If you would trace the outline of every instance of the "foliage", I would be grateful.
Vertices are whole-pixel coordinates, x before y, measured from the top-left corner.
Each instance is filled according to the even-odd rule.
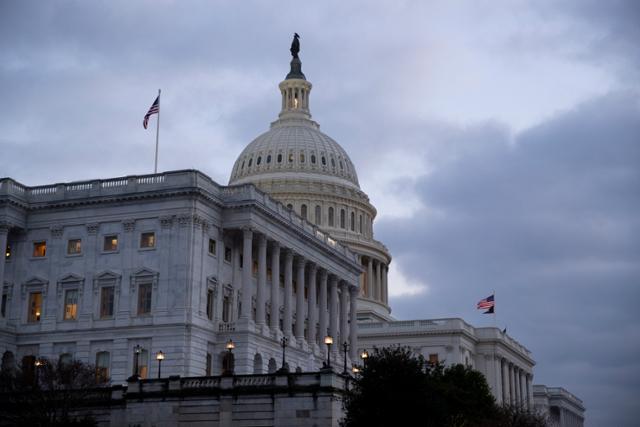
[[[89,417],[80,417],[74,412],[92,399],[98,399],[102,397],[103,391],[108,389],[99,389],[97,381],[95,368],[76,360],[65,362],[61,360],[52,363],[45,359],[39,359],[37,366],[33,365],[33,361],[27,362],[18,368],[4,363],[0,372],[0,420],[0,424],[19,426],[69,426],[86,427],[96,425],[96,421]]]
[[[528,413],[516,409],[497,406],[484,376],[470,367],[458,364],[445,368],[442,364],[428,365],[421,355],[414,355],[409,349],[400,347],[378,349],[368,358],[345,401],[346,416],[342,423],[344,427],[409,425],[416,426],[471,427],[543,427],[545,422]]]

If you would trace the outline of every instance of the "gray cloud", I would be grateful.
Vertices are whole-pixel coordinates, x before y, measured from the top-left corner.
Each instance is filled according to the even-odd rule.
[[[390,247],[403,271],[415,280],[431,284],[432,293],[421,300],[399,298],[391,304],[405,317],[434,317],[460,315],[476,324],[486,321],[473,311],[473,303],[496,289],[499,322],[532,350],[537,361],[536,382],[557,383],[559,378],[586,401],[589,418],[605,425],[631,425],[640,415],[630,400],[640,392],[640,332],[640,316],[634,306],[640,298],[640,240],[640,220],[635,213],[640,209],[640,173],[637,166],[640,162],[640,95],[626,91],[594,99],[511,138],[492,124],[466,130],[450,145],[456,154],[432,173],[416,181],[415,190],[421,197],[425,208],[406,220],[382,220],[378,225],[378,236]],[[612,389],[603,396],[600,387]],[[440,144],[446,148],[449,141],[441,140]]]

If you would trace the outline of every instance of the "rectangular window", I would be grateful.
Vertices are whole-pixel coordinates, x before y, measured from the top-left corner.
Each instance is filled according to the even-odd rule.
[[[118,236],[116,235],[108,235],[104,237],[104,241],[103,250],[106,252],[110,252],[117,251],[118,249]]]
[[[226,295],[223,298],[223,305],[222,318],[223,322],[229,322],[230,314],[230,296]]]
[[[208,251],[210,255],[216,256],[217,250],[217,244],[216,240],[212,239],[209,239],[208,247]]]
[[[152,283],[141,283],[138,287],[138,315],[150,314],[151,310],[152,285]]]
[[[72,239],[68,240],[67,250],[67,254],[70,255],[74,255],[81,254],[81,239]]]
[[[140,248],[154,248],[155,246],[155,233],[153,232],[147,232],[145,233],[141,233],[140,244]]]
[[[206,370],[205,375],[207,376],[211,376],[212,374],[212,357],[211,353],[207,353],[206,356]]]
[[[227,246],[225,246],[224,261],[229,262],[233,261],[232,260],[232,249]]]
[[[41,317],[42,303],[42,292],[33,292],[29,294],[29,311],[28,322],[32,323],[39,322]]]
[[[110,353],[105,351],[96,353],[96,360],[95,364],[96,368],[96,379],[98,383],[102,383],[108,381],[109,377]]]
[[[106,318],[113,317],[114,305],[114,286],[105,286],[101,288],[100,311],[100,318]]]
[[[75,290],[68,290],[65,292],[64,309],[64,320],[76,320],[77,316],[78,296],[78,290],[74,289]]]
[[[0,310],[0,313],[3,318],[6,317],[6,308],[8,295],[3,293],[2,298]]]
[[[38,242],[34,242],[33,245],[33,257],[45,257],[46,255],[46,241],[40,241]]]
[[[148,365],[149,353],[147,350],[143,349],[138,356],[139,358],[139,375],[141,379],[146,379],[148,376]]]
[[[206,309],[207,317],[209,320],[213,320],[213,312],[214,298],[214,294],[213,290],[208,290],[207,293],[207,304]]]
[[[439,360],[438,358],[438,354],[429,354],[428,361],[429,364],[433,365],[437,364]]]

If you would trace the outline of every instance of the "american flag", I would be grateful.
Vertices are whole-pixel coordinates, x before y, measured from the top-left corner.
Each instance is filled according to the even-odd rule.
[[[149,118],[152,114],[156,114],[159,113],[159,98],[160,94],[158,96],[144,117],[143,124],[143,128],[147,129]]]
[[[489,314],[494,313],[495,302],[494,300],[494,296],[493,294],[481,300],[477,303],[477,309],[482,310],[488,310],[483,313],[485,314]]]

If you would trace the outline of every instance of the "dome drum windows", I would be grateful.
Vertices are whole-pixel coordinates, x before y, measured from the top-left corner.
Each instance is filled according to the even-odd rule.
[[[334,227],[334,209],[333,207],[329,207],[328,212],[328,226],[330,227]]]
[[[280,152],[277,156],[277,163],[282,163],[282,155]]]
[[[267,156],[266,163],[268,164],[272,163],[271,162],[272,157],[271,154],[268,154]]]
[[[312,164],[316,164],[316,158],[315,153],[312,153],[311,156],[311,162]]]
[[[346,214],[344,209],[341,209],[340,212],[340,228],[345,229],[346,229]]]
[[[304,152],[300,152],[299,159],[300,157],[300,163],[305,163],[305,156]]]
[[[252,164],[252,162],[253,158],[250,158],[248,164],[248,168],[251,168]]]
[[[259,166],[261,164],[262,156],[258,156],[256,163],[256,166]]]
[[[288,163],[293,163],[294,161],[294,156],[293,151],[290,151],[288,157]]]
[[[322,221],[321,220],[321,207],[320,205],[316,205],[315,208],[315,224],[317,225],[321,225]]]
[[[350,229],[351,231],[355,231],[355,213],[353,212],[351,212],[350,217]]]

